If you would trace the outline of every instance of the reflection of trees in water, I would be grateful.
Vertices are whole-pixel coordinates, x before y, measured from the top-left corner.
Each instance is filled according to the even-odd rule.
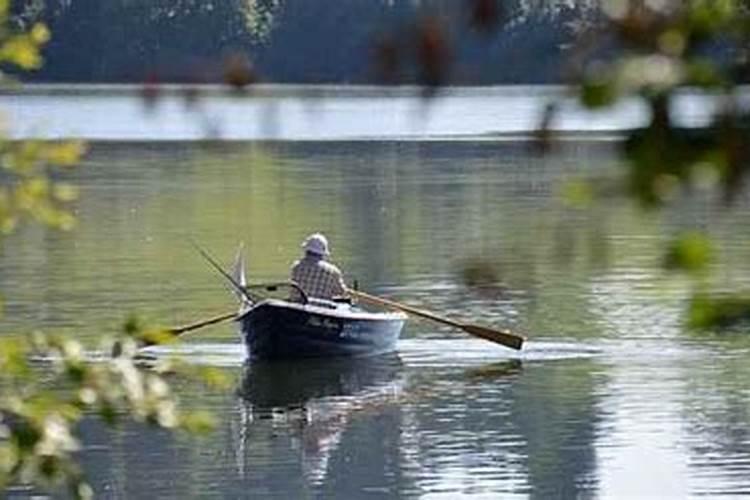
[[[687,423],[686,436],[690,467],[695,486],[690,490],[699,495],[729,495],[746,494],[750,485],[750,407],[747,396],[746,382],[750,376],[750,370],[745,353],[723,353],[716,357],[710,357],[710,362],[688,365],[689,381],[684,400],[683,417]]]
[[[586,362],[579,370],[580,359],[573,363],[556,363],[521,365],[513,360],[464,370],[448,367],[422,370],[425,378],[418,384],[429,388],[429,399],[403,411],[412,419],[405,418],[401,431],[403,446],[401,454],[405,470],[417,468],[421,486],[426,492],[449,491],[456,495],[480,491],[500,496],[526,494],[541,498],[567,498],[596,493],[595,433],[599,417],[596,383]]]
[[[596,445],[597,429],[603,419],[600,395],[607,381],[595,375],[597,370],[593,362],[577,360],[568,362],[563,361],[525,369],[523,378],[514,385],[510,398],[511,414],[516,430],[526,440],[522,460],[527,470],[529,486],[533,495],[540,498],[566,498],[595,495],[598,487],[597,479],[601,473],[597,470]]]
[[[397,355],[374,360],[361,359],[342,364],[332,360],[249,369],[241,376],[237,397],[227,394],[206,400],[190,387],[190,404],[210,407],[224,420],[223,431],[214,433],[197,446],[190,440],[180,440],[164,433],[132,426],[104,434],[88,424],[86,432],[96,446],[84,451],[84,463],[98,490],[121,496],[219,494],[230,497],[267,497],[302,498],[312,496],[356,498],[373,491],[389,492],[390,496],[414,496],[439,492],[460,495],[480,491],[486,494],[530,494],[536,497],[568,497],[595,492],[594,435],[599,417],[597,378],[588,363],[533,363],[524,367],[516,360],[485,364],[454,365],[448,357],[444,363],[413,366],[407,370]]]

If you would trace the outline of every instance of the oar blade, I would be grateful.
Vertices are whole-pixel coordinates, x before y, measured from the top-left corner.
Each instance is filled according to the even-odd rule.
[[[519,335],[506,331],[494,329],[478,325],[468,324],[462,324],[461,327],[465,332],[483,339],[494,342],[503,346],[518,350],[522,348],[525,338]]]

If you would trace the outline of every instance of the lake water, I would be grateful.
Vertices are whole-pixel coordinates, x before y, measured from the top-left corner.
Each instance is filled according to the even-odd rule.
[[[427,105],[416,96],[331,95],[286,90],[264,97],[278,112],[272,126],[257,122],[267,115],[243,100],[222,109],[233,96],[209,95],[197,102],[220,126],[209,126],[214,136],[237,141],[196,141],[204,132],[191,107],[171,110],[167,100],[145,114],[136,91],[78,88],[2,96],[0,106],[10,107],[13,135],[53,137],[73,135],[98,139],[71,179],[81,188],[76,230],[65,234],[26,226],[4,241],[0,262],[5,308],[3,332],[58,331],[88,339],[113,331],[134,311],[151,324],[178,325],[230,310],[236,306],[223,283],[187,242],[194,237],[228,266],[240,241],[245,243],[251,280],[284,279],[306,233],[321,230],[331,238],[334,259],[363,289],[459,319],[514,329],[530,339],[520,353],[415,319],[408,322],[396,353],[365,360],[245,365],[244,351],[230,325],[220,325],[191,334],[183,345],[153,351],[156,356],[175,355],[192,364],[218,366],[235,381],[230,391],[210,391],[179,377],[172,378],[185,408],[211,410],[220,424],[215,432],[202,440],[127,424],[111,431],[92,419],[83,426],[87,445],[80,458],[100,498],[612,498],[650,498],[750,495],[750,338],[745,331],[694,333],[682,326],[692,282],[660,269],[661,251],[668,238],[683,229],[710,227],[719,256],[706,283],[719,290],[750,286],[750,205],[746,195],[730,208],[704,193],[679,200],[662,212],[645,213],[623,198],[611,197],[585,209],[566,206],[560,194],[568,183],[586,175],[615,176],[619,171],[615,141],[570,139],[546,156],[518,136],[527,136],[550,91],[472,90]],[[596,132],[620,129],[640,121],[636,107],[589,122],[572,113],[570,131]],[[472,287],[461,277],[479,261],[496,277],[492,286]],[[414,108],[431,120],[420,126]],[[685,112],[699,118],[705,107]]]

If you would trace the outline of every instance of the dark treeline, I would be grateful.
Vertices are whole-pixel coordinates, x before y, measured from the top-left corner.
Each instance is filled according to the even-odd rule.
[[[261,81],[305,83],[379,83],[383,75],[378,70],[378,48],[388,43],[400,61],[394,79],[404,84],[419,80],[412,60],[417,57],[415,34],[425,17],[438,21],[449,50],[443,55],[450,61],[447,82],[459,84],[521,83],[559,82],[565,75],[566,50],[574,42],[578,28],[596,15],[596,0],[569,2],[518,0],[498,2],[497,24],[490,30],[480,30],[469,22],[471,2],[454,0],[352,0],[342,1],[276,0],[40,0],[26,0],[17,5],[17,21],[23,25],[42,18],[50,27],[54,35],[45,52],[46,65],[28,79],[49,82],[141,82],[151,80],[181,82],[221,82],[227,56],[241,54],[249,60]]]

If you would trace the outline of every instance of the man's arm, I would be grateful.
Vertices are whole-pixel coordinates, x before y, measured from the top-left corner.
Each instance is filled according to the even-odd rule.
[[[333,290],[333,296],[345,296],[348,294],[348,290],[344,281],[343,275],[338,267],[332,266],[334,271]]]

